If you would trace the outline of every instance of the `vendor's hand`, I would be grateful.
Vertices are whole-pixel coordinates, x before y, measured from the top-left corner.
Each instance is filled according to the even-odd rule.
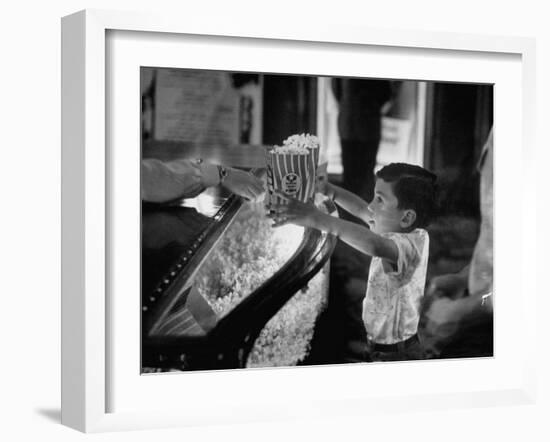
[[[247,172],[238,169],[228,168],[227,171],[227,175],[223,183],[223,186],[233,193],[253,202],[257,202],[263,200],[265,193],[264,182],[260,179]]]
[[[431,279],[427,289],[427,297],[445,297],[455,299],[462,297],[467,287],[467,276],[457,273],[447,274],[437,276]]]
[[[321,212],[311,203],[304,203],[279,192],[275,191],[275,195],[276,195],[288,203],[284,204],[273,204],[270,208],[270,213],[267,215],[274,220],[273,227],[278,227],[289,223],[307,227],[316,227],[317,218]]]

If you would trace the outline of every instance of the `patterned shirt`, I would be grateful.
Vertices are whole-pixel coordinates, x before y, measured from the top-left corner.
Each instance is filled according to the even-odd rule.
[[[376,343],[385,344],[391,344],[405,340],[416,334],[420,315],[420,304],[424,291],[429,251],[429,235],[424,229],[416,229],[409,233],[386,233],[381,236],[393,240],[398,250],[398,262],[394,265],[378,257],[373,257],[370,267],[366,296],[363,303],[363,320],[365,324],[368,338]]]

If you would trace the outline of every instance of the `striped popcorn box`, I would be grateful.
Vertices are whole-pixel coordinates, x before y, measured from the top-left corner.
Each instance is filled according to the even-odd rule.
[[[303,202],[312,201],[315,192],[316,172],[319,156],[319,146],[317,137],[307,134],[293,136],[284,141],[282,146],[275,146],[266,151],[267,175],[268,192],[266,198],[266,204],[268,208],[273,204],[280,204],[285,202],[273,193],[278,191]]]

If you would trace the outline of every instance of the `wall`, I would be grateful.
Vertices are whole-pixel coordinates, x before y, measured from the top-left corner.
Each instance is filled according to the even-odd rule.
[[[0,325],[3,364],[0,379],[2,425],[0,430],[1,440],[91,440],[59,425],[60,304],[60,17],[86,7],[137,10],[175,8],[172,2],[161,0],[152,3],[142,0],[60,0],[52,2],[21,0],[4,4],[0,18],[2,53],[0,117],[2,124],[2,169],[0,175],[2,198],[2,318]],[[510,2],[465,0],[451,3],[429,0],[356,3],[346,0],[328,4],[290,0],[261,4],[256,1],[237,0],[226,2],[221,1],[181,2],[179,13],[184,17],[196,12],[221,15],[230,20],[253,20],[255,16],[282,21],[289,15],[315,22],[322,18],[336,22],[383,28],[399,27],[405,29],[533,36],[538,38],[537,46],[539,147],[547,156],[548,140],[542,134],[550,115],[546,101],[550,97],[548,84],[542,80],[550,77],[550,33],[545,3],[537,0]],[[373,440],[441,440],[452,441],[478,439],[536,441],[548,436],[547,420],[550,394],[548,377],[541,377],[539,384],[540,397],[537,406],[505,406],[486,409],[409,413],[360,418],[354,417],[323,421],[274,423],[100,435],[92,440],[148,441],[160,437],[166,440],[205,440],[274,441],[298,439],[347,440],[366,438]],[[540,156],[537,176],[531,177],[527,184],[540,189],[546,188],[546,161]],[[541,245],[530,268],[542,279],[545,247]],[[537,364],[540,374],[549,371],[548,358],[541,354]],[[539,198],[539,220],[548,219],[548,205]],[[533,311],[550,312],[549,301],[546,296]],[[548,234],[542,221],[539,232],[541,244],[547,245]],[[548,341],[548,328],[541,328],[541,346]]]

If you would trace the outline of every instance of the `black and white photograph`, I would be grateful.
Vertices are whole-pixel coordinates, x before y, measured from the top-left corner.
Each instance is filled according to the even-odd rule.
[[[544,2],[463,1],[454,5],[433,0],[379,2],[290,0],[260,3],[249,0],[189,2],[26,0],[6,3],[2,16],[3,190],[3,352],[1,441],[79,441],[150,442],[153,438],[205,442],[353,441],[365,438],[392,441],[548,441],[550,409],[550,372],[547,281],[549,156],[547,129],[550,113],[550,28]]]
[[[185,371],[399,362],[493,356],[493,85],[377,78],[332,77],[151,67],[140,68],[141,142],[141,374]]]

